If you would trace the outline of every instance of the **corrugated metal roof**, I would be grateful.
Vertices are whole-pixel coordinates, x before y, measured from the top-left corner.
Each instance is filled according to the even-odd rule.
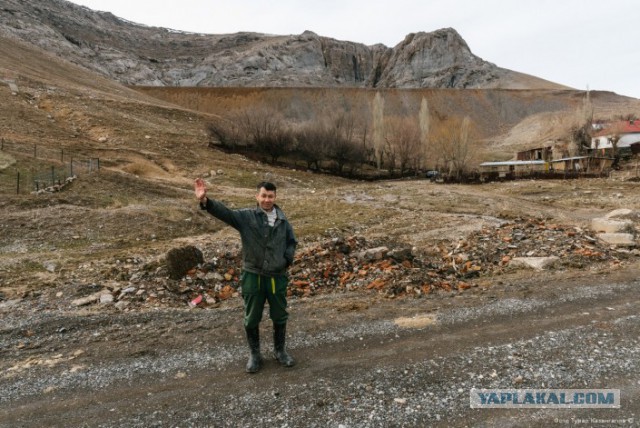
[[[588,156],[577,156],[573,157],[569,157],[553,160],[550,162],[558,162],[571,160],[575,160],[584,159],[588,158]]]
[[[531,160],[527,161],[503,161],[485,162],[480,164],[480,166],[508,166],[515,165],[513,166],[520,165],[544,165],[546,161],[542,160]]]

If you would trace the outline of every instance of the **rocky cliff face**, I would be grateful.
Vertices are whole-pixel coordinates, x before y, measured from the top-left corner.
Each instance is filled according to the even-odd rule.
[[[0,9],[0,33],[44,48],[54,54],[126,84],[156,86],[233,86],[407,88],[473,88],[500,87],[559,88],[557,84],[530,77],[523,84],[523,75],[500,68],[472,54],[466,43],[454,29],[444,29],[429,33],[410,34],[393,49],[382,45],[371,46],[323,37],[311,32],[288,36],[277,36],[252,33],[239,33],[227,35],[210,35],[187,33],[136,24],[120,19],[109,13],[98,12],[61,0],[4,0]]]
[[[487,62],[472,54],[467,44],[454,29],[445,29],[430,33],[409,34],[401,43],[389,51],[381,63],[382,72],[378,81],[372,83],[385,87],[418,87],[451,88],[482,87],[499,77],[498,68],[493,64]]]

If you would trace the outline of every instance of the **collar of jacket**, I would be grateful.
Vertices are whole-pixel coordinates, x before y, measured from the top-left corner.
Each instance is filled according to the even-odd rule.
[[[282,211],[278,205],[274,204],[273,207],[275,209],[277,214],[276,221],[281,220],[287,220],[287,219],[283,211]],[[266,216],[266,214],[263,209],[262,210],[258,204],[256,204],[255,212],[259,215],[263,215]]]

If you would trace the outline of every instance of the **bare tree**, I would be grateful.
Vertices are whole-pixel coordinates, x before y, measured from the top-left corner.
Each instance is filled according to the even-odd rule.
[[[209,146],[212,147],[219,144],[221,146],[226,149],[233,150],[237,148],[238,146],[246,144],[246,137],[238,126],[235,121],[227,119],[221,119],[207,123],[205,127],[205,130],[209,138]]]
[[[257,147],[259,151],[270,157],[272,163],[276,163],[280,157],[286,155],[294,150],[294,146],[295,140],[290,129],[281,123],[278,127],[274,128],[272,133],[265,136],[262,140],[258,142]]]
[[[240,116],[238,120],[240,127],[246,135],[249,142],[258,152],[270,158],[271,162],[276,162],[282,156],[293,150],[294,139],[291,131],[280,114],[270,109],[264,108],[252,108],[244,111]]]
[[[430,121],[430,116],[428,103],[426,98],[422,97],[419,115],[420,141],[422,155],[420,159],[420,164],[416,166],[416,169],[422,166],[422,161],[426,162],[429,157],[429,143]]]
[[[344,166],[350,161],[355,146],[353,143],[353,137],[355,133],[355,122],[353,117],[346,114],[342,114],[334,117],[331,129],[331,138],[327,145],[327,154],[328,158],[335,162],[337,172],[342,174]]]
[[[384,100],[379,92],[377,92],[374,98],[373,105],[373,116],[372,120],[373,128],[373,141],[376,164],[379,170],[381,167],[382,155],[384,143]]]
[[[392,116],[385,119],[385,153],[388,160],[388,165],[391,173],[397,166],[401,177],[405,174],[411,165],[415,165],[415,160],[421,158],[420,147],[420,132],[419,127],[414,119],[407,117]]]
[[[336,173],[341,174],[344,172],[344,168],[351,160],[356,147],[352,142],[341,137],[338,137],[331,140],[327,146],[327,152],[328,158],[332,160],[335,165],[334,169]]]
[[[364,145],[358,137],[358,122],[355,116],[350,113],[340,113],[329,120],[324,130],[326,139],[323,145],[324,149],[323,155],[329,160],[333,161],[335,173],[343,174],[346,166],[350,166],[352,173],[360,167],[367,160],[366,139]]]
[[[471,120],[467,117],[461,118],[454,117],[444,119],[438,123],[431,135],[434,146],[434,150],[437,154],[438,162],[442,164],[448,171],[449,176],[459,179],[467,172],[475,152],[473,148],[473,144],[477,138],[477,132],[475,127]]]
[[[580,106],[577,108],[570,127],[570,138],[578,152],[574,154],[582,153],[591,146],[592,133],[593,115],[594,110],[590,95],[590,91],[587,90]]]
[[[326,144],[334,137],[330,130],[323,121],[318,121],[307,125],[298,132],[296,136],[297,143],[296,150],[301,159],[307,163],[307,169],[320,170],[320,162],[326,158]]]
[[[624,132],[626,123],[625,121],[617,121],[610,125],[607,129],[608,136],[608,140],[612,146],[612,156],[617,160],[613,163],[617,163],[618,153],[618,144]]]

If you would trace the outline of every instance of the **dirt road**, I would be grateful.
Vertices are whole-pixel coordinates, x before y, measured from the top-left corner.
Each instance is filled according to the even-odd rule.
[[[2,309],[0,403],[0,427],[57,426],[287,426],[291,427],[476,426],[637,426],[640,419],[640,328],[638,291],[640,264],[606,274],[536,275],[525,281],[503,276],[495,285],[458,294],[441,293],[428,297],[389,300],[362,294],[323,296],[306,300],[291,300],[290,350],[299,362],[292,370],[280,367],[270,358],[260,374],[245,375],[246,349],[241,332],[240,299],[232,299],[220,308],[205,310],[152,310],[141,312],[38,312],[4,303]],[[469,400],[470,388],[608,388],[621,390],[621,409],[470,409]],[[271,327],[268,322],[262,324],[263,352],[269,355]]]

